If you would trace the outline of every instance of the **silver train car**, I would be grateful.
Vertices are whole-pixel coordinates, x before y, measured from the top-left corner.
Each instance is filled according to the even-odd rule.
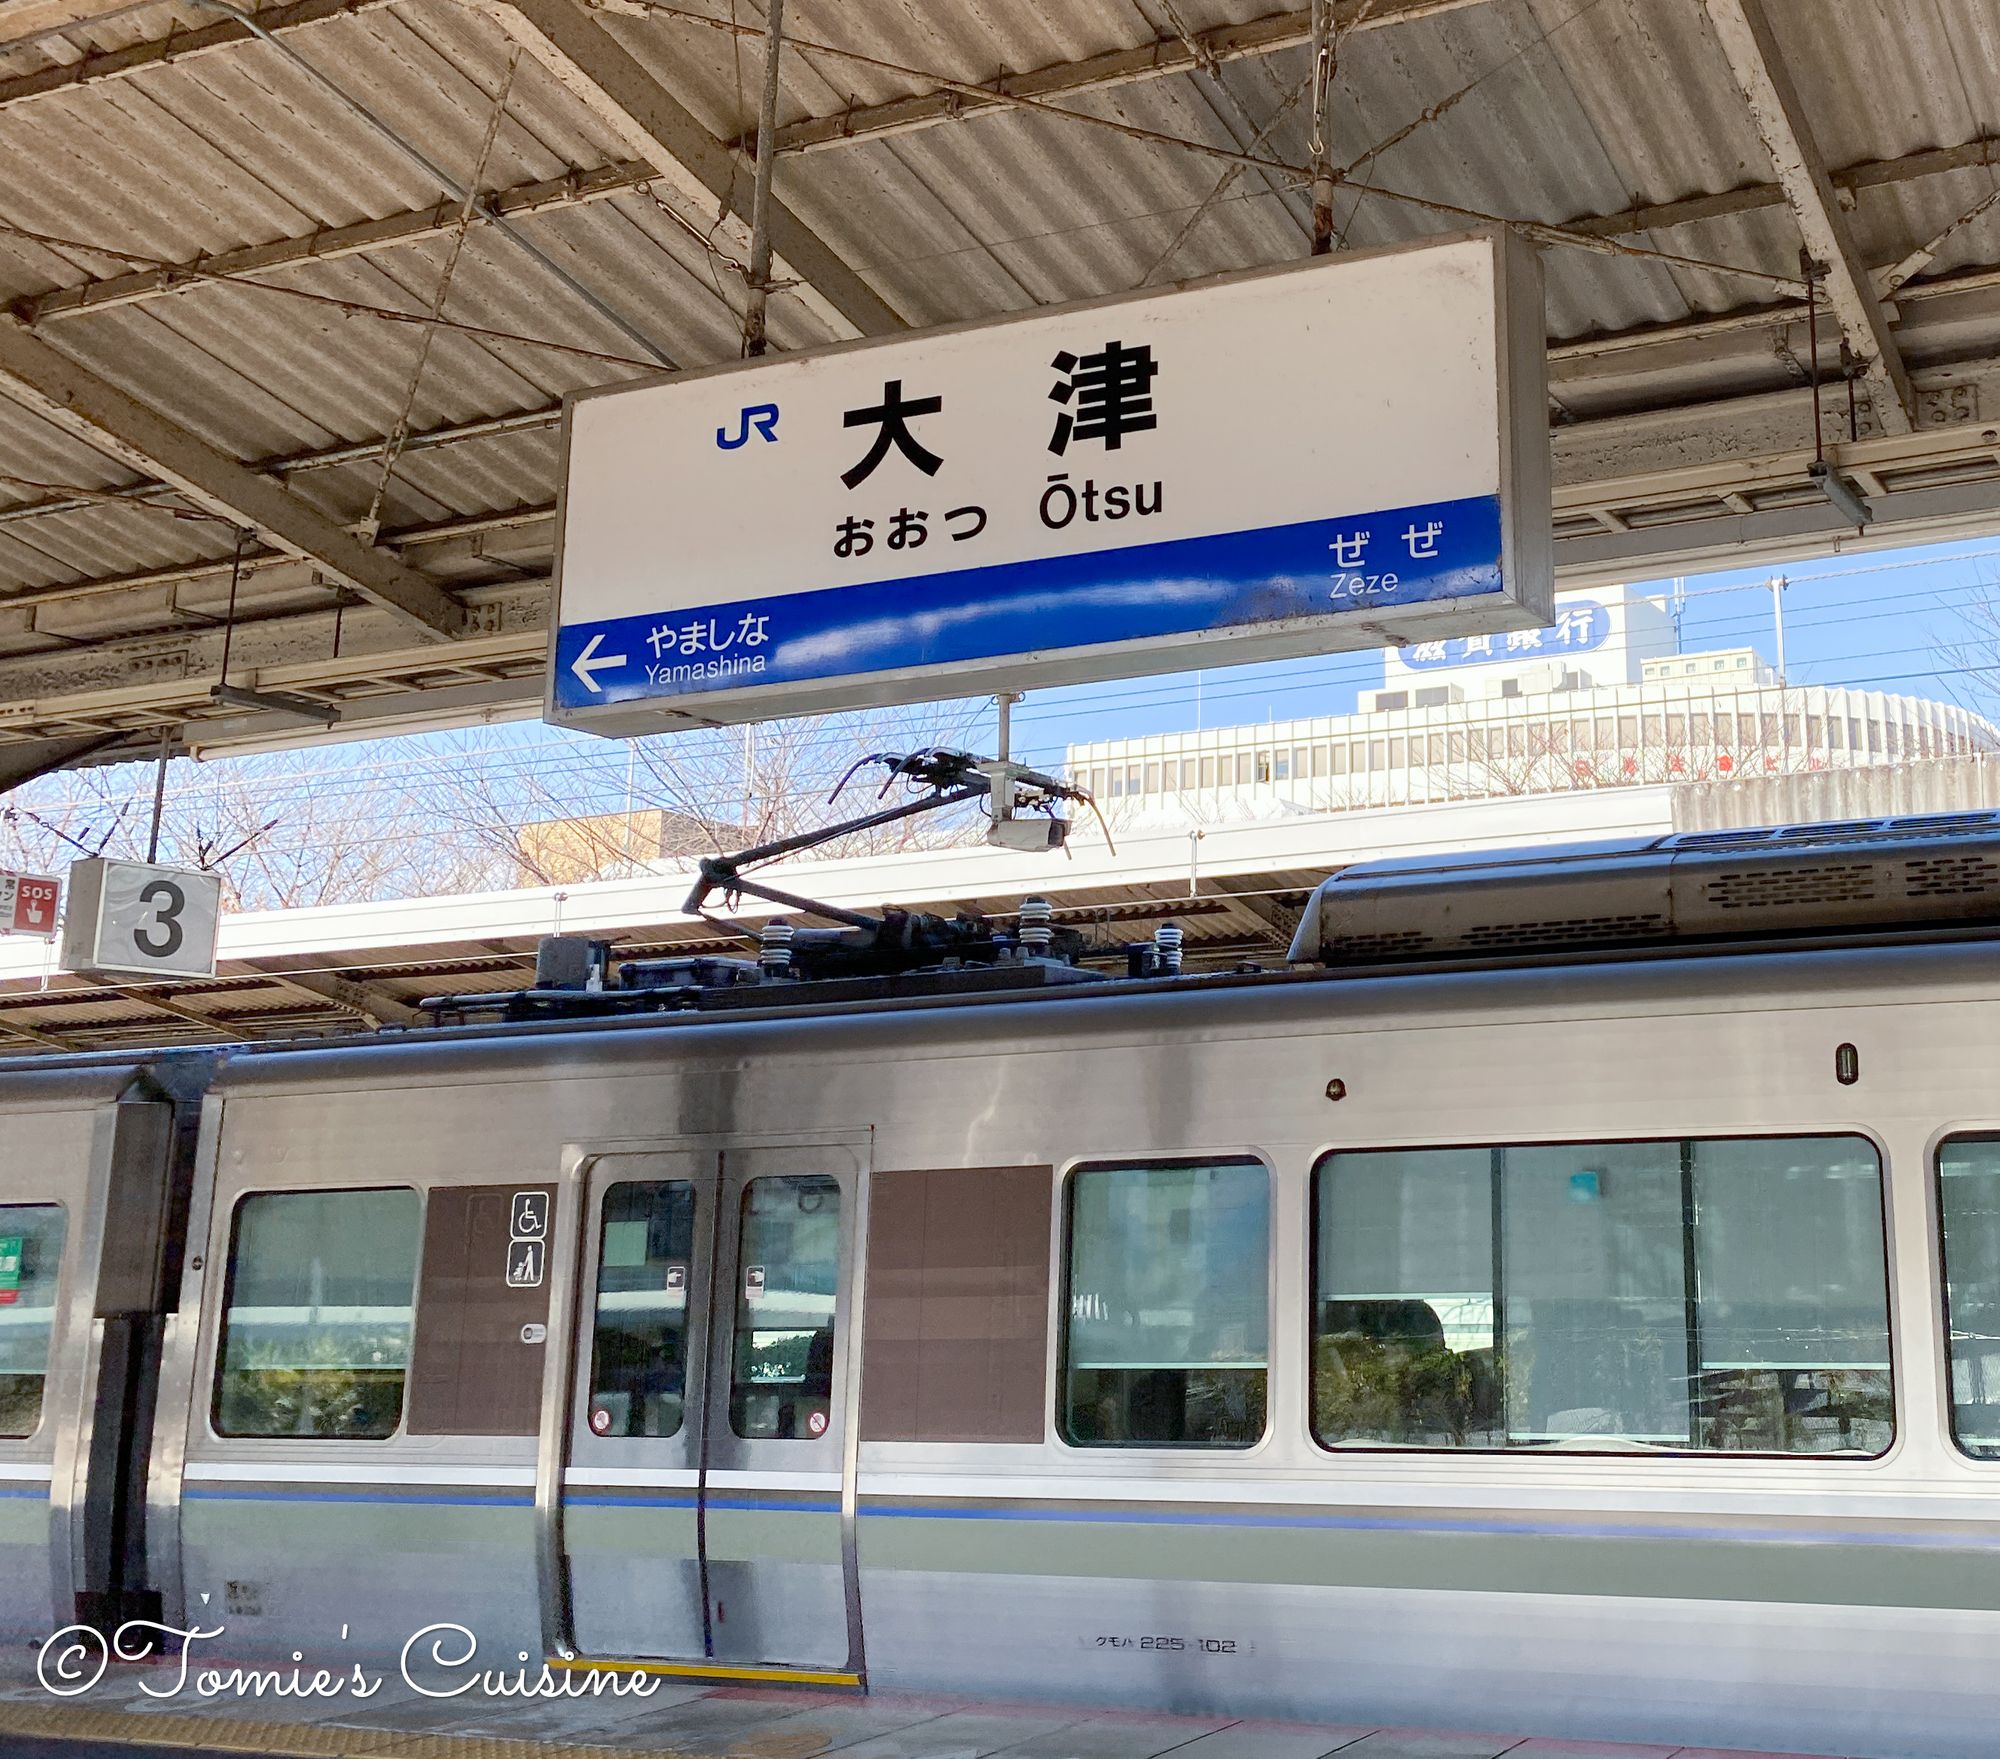
[[[2000,1678],[2000,814],[1350,868],[1312,898],[1286,972],[1086,980],[1023,955],[958,995],[950,976],[753,984],[641,1019],[415,1032],[216,1058],[201,1070],[198,1138],[159,1063],[19,1064],[1,1072],[0,1302],[10,1240],[27,1256],[0,1320],[0,1615],[33,1628],[146,1606],[232,1660],[379,1661],[408,1653],[442,1685],[474,1668],[621,1661],[687,1676],[1883,1756],[1990,1754]]]

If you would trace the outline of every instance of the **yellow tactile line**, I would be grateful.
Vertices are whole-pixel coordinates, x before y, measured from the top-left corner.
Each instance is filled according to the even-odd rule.
[[[683,1749],[649,1749],[495,1736],[400,1733],[396,1731],[164,1713],[137,1714],[75,1705],[0,1702],[0,1735],[115,1742],[134,1745],[191,1748],[214,1751],[268,1753],[290,1759],[703,1759]]]

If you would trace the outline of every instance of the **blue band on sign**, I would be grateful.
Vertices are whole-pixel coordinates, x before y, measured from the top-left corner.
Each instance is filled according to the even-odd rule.
[[[1498,594],[1502,589],[1500,507],[1490,496],[1188,539],[809,591],[562,627],[556,641],[555,701],[566,708],[899,670],[1258,626],[1341,613],[1377,614],[1418,603]]]

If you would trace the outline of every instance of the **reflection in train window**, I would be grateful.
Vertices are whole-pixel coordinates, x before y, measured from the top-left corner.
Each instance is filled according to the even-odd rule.
[[[2000,1458],[2000,1135],[1955,1138],[1940,1145],[1938,1159],[1946,1303],[1946,1329],[1953,1433],[1960,1449],[1978,1458]]]
[[[399,1188],[257,1194],[243,1199],[236,1212],[214,1400],[214,1425],[221,1434],[243,1436],[378,1439],[392,1435],[400,1422],[408,1366],[422,1208],[416,1191]]]
[[[808,1175],[757,1178],[745,1186],[741,1208],[730,1406],[731,1426],[737,1435],[750,1439],[817,1439],[827,1434],[831,1421],[841,1193],[832,1177]]]
[[[65,1227],[65,1212],[56,1205],[0,1206],[0,1437],[19,1438],[31,1435],[39,1425],[52,1338]]]
[[[682,1429],[688,1343],[689,1294],[695,1209],[693,1185],[685,1181],[622,1182],[608,1187],[603,1198],[588,1415],[592,1434],[615,1437],[671,1437]]]
[[[1079,1169],[1069,1181],[1062,1429],[1071,1444],[1249,1448],[1265,1429],[1268,1321],[1269,1181],[1264,1164],[1250,1158],[1187,1164],[1098,1166]]]
[[[1648,1449],[1875,1455],[1887,1450],[1893,1431],[1880,1160],[1862,1138],[1818,1136],[1327,1154],[1315,1172],[1313,1427],[1322,1444],[1449,1448]]]

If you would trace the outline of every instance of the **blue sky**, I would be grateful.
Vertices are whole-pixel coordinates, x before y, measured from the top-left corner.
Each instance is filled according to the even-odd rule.
[[[1967,662],[1991,652],[2000,685],[2000,543],[1990,538],[1940,546],[1853,554],[1773,567],[1687,577],[1682,635],[1685,652],[1752,645],[1772,663],[1777,657],[1769,578],[1780,572],[1791,582],[1785,594],[1786,667],[1790,682],[1854,686],[1983,706],[1978,678],[1967,675]],[[1037,692],[1015,710],[1016,750],[1033,761],[1055,761],[1067,743],[1193,728],[1198,676],[1186,673]],[[1217,726],[1352,711],[1358,692],[1380,684],[1381,654],[1368,651],[1206,672],[1199,676],[1201,725]],[[1665,595],[1671,580],[1635,582],[1641,591]],[[1993,606],[1992,624],[1982,632],[1976,619],[1980,604]],[[990,715],[982,743],[991,745]]]
[[[2000,537],[1941,546],[1832,557],[1791,565],[1786,603],[1787,669],[1793,683],[1842,684],[1954,701],[2000,720]],[[1380,684],[1382,655],[1371,650],[1296,661],[1112,682],[1033,693],[1015,712],[1015,754],[1029,762],[1054,766],[1069,743],[1193,728],[1232,725],[1352,711],[1359,692]],[[302,751],[264,772],[260,785],[282,809],[288,789],[338,793],[380,779],[446,768],[491,794],[497,810],[525,818],[619,808],[631,773],[623,744],[527,722],[499,728],[473,744],[451,733]],[[1767,568],[1689,577],[1683,631],[1686,651],[1753,645],[1768,661],[1776,658]],[[898,739],[908,744],[933,737],[990,751],[995,747],[991,701],[897,713]],[[127,841],[144,823],[153,783],[151,765],[122,765],[110,789],[131,794]],[[176,763],[169,776],[169,799],[201,812],[202,766]],[[21,803],[47,808],[78,787],[75,776],[57,775],[29,787]],[[1966,670],[1966,660],[1990,655],[1996,663],[1989,692]],[[1991,619],[1984,640],[1968,616],[1984,603]],[[735,764],[727,759],[718,766],[723,786],[734,780]],[[1638,582],[1643,591],[1667,593],[1670,581]],[[720,735],[733,755],[739,735]],[[540,790],[512,787],[532,777]]]

